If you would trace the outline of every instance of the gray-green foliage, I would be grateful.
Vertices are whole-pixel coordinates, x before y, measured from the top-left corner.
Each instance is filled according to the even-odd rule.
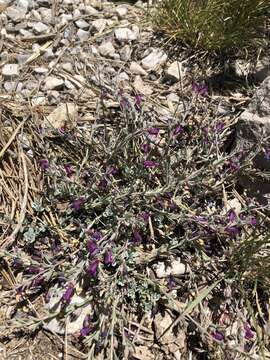
[[[269,0],[165,0],[159,3],[153,14],[153,19],[156,25],[167,33],[173,39],[178,39],[195,47],[211,50],[229,50],[234,48],[254,46],[254,44],[261,44],[264,38],[266,23],[269,16],[270,8],[270,4]]]

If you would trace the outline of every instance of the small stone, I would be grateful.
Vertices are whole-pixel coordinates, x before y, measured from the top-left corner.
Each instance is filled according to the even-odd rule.
[[[49,61],[55,58],[55,55],[52,49],[53,48],[48,48],[45,52],[43,56],[45,59]]]
[[[89,29],[90,26],[89,23],[84,20],[77,20],[75,23],[77,27],[84,30]]]
[[[25,54],[18,54],[16,57],[16,59],[19,65],[20,65],[24,64],[29,57],[29,55]]]
[[[147,75],[147,72],[137,63],[133,61],[132,61],[130,65],[130,69],[131,73],[138,75],[142,75],[143,76]]]
[[[45,83],[45,90],[57,90],[62,88],[64,84],[64,80],[49,76],[46,80]]]
[[[33,33],[29,31],[24,29],[20,29],[19,31],[20,35],[21,35],[25,38],[33,36]]]
[[[188,267],[179,260],[181,259],[176,259],[172,261],[168,264],[168,266],[163,262],[158,262],[157,264],[153,265],[153,269],[156,274],[157,278],[164,278],[169,276],[170,275],[175,276],[179,276],[189,272]]]
[[[112,43],[112,42],[109,41],[104,43],[99,46],[99,52],[102,56],[107,57],[113,57],[113,56],[115,53],[115,49]]]
[[[155,70],[166,62],[167,58],[167,55],[165,54],[163,50],[157,49],[153,49],[151,53],[142,60],[142,65],[145,70]]]
[[[182,66],[181,62],[175,61],[169,66],[169,67],[166,71],[166,78],[167,78],[173,82],[177,82],[179,81],[182,74]]]
[[[74,127],[77,115],[77,106],[73,103],[63,103],[65,104],[60,104],[56,109],[51,112],[47,118],[49,125],[54,127],[56,129],[70,127],[68,128]]]
[[[63,63],[62,65],[62,69],[70,73],[74,72],[73,71],[73,67],[71,63]]]
[[[129,81],[129,77],[127,73],[123,72],[120,73],[120,74],[115,77],[116,81],[118,82],[122,82]]]
[[[48,31],[49,27],[43,23],[42,22],[38,22],[33,25],[33,29],[34,33],[38,35],[43,33],[47,31]]]
[[[7,16],[13,21],[15,22],[22,21],[24,19],[27,12],[27,8],[21,8],[13,6],[8,8],[6,12]]]
[[[81,29],[80,28],[77,32],[77,36],[80,41],[86,41],[89,37],[89,32]]]
[[[10,78],[17,77],[19,74],[19,65],[17,64],[5,64],[2,69],[2,74],[5,78],[9,79]]]
[[[128,10],[126,6],[119,6],[117,7],[116,7],[115,11],[119,19],[122,19],[127,15],[128,11]]]
[[[49,70],[45,67],[36,67],[38,68],[34,68],[34,72],[37,74],[46,74],[48,71]]]
[[[178,95],[174,93],[170,93],[167,97],[167,101],[174,103],[174,102],[177,103],[178,103],[180,99]]]
[[[107,23],[106,19],[97,19],[92,22],[92,28],[94,32],[102,33],[105,28]]]
[[[90,15],[94,16],[99,14],[99,11],[94,8],[90,5],[86,5],[84,8],[84,12],[88,15]]]
[[[134,80],[133,87],[134,85],[135,90],[140,94],[147,96],[151,95],[153,93],[153,89],[149,86],[144,84],[144,83],[140,76],[138,75],[137,75]]]
[[[39,8],[39,10],[42,20],[49,24],[52,22],[53,18],[52,13],[52,9],[43,7]]]
[[[122,61],[126,61],[130,60],[131,55],[132,51],[131,47],[129,45],[125,45],[125,46],[121,48],[120,53],[120,58]]]
[[[238,199],[237,198],[233,198],[233,199],[228,200],[226,205],[225,212],[225,213],[229,211],[230,210],[234,210],[237,215],[239,215],[241,211],[242,207],[242,206]]]
[[[9,82],[9,81],[4,83],[4,88],[8,93],[16,91],[16,92],[20,92],[22,89],[23,85],[20,81],[19,83],[15,81],[16,82]]]
[[[46,103],[46,97],[44,95],[40,94],[32,96],[31,100],[31,104],[34,106],[45,105]]]
[[[78,19],[81,15],[81,13],[79,9],[75,9],[73,13],[73,19]]]
[[[119,28],[114,31],[116,39],[120,42],[125,41],[133,41],[137,39],[137,35],[131,30],[127,28]]]

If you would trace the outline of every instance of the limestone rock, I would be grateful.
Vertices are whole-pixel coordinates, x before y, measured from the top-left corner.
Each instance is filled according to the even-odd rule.
[[[147,75],[147,72],[137,63],[133,61],[132,61],[130,65],[130,69],[131,73],[138,75],[142,75],[143,76]]]
[[[164,278],[169,276],[170,275],[175,276],[179,276],[189,272],[188,266],[184,264],[179,260],[181,259],[175,259],[166,264],[163,262],[157,262],[159,263],[153,265],[153,269],[156,274],[157,278]]]
[[[68,127],[69,128],[75,127],[74,126],[76,120],[77,112],[77,107],[75,104],[71,103],[63,103],[65,104],[60,104],[56,109],[51,112],[47,118],[49,125],[56,129],[64,128]]]
[[[134,80],[133,87],[134,85],[135,90],[140,94],[147,96],[151,95],[153,93],[153,89],[149,86],[145,84],[144,83],[140,76],[141,75],[137,75]]]
[[[148,56],[145,57],[142,61],[142,65],[145,70],[155,70],[159,67],[163,65],[166,61],[167,60],[167,56],[163,50],[157,49],[153,49]]]
[[[173,82],[177,82],[179,81],[182,74],[182,66],[181,62],[175,61],[168,67],[168,69],[166,71],[166,77]]]
[[[64,80],[49,76],[50,77],[47,77],[45,84],[45,89],[48,90],[55,90],[60,89],[62,88],[64,84]]]
[[[19,65],[17,64],[5,64],[2,69],[2,74],[4,78],[9,79],[15,77],[17,77],[19,74]]]
[[[129,41],[133,41],[137,39],[137,34],[128,28],[119,28],[115,30],[115,35],[116,39],[120,42]]]
[[[112,43],[113,42],[107,41],[109,42],[105,42],[99,46],[99,52],[102,56],[107,57],[113,57],[113,56],[115,53],[115,49]]]

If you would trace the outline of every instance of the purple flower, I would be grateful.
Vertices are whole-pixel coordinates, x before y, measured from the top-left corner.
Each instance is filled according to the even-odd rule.
[[[62,127],[58,129],[58,132],[63,135],[65,134],[65,129],[66,128]]]
[[[135,95],[135,106],[137,111],[140,111],[141,110],[142,102],[142,96],[140,94],[136,94],[138,95]]]
[[[109,249],[105,252],[104,259],[104,264],[107,266],[112,265],[114,260],[113,258],[112,251],[113,250]]]
[[[173,132],[173,135],[176,136],[183,133],[184,131],[183,127],[181,125],[177,125]]]
[[[270,149],[265,149],[264,151],[264,155],[266,160],[270,160]]]
[[[150,216],[149,212],[142,212],[140,215],[140,216],[144,221],[145,222],[147,223],[149,220]]]
[[[41,286],[44,280],[44,277],[39,275],[40,276],[38,276],[33,280],[31,284],[31,288],[34,289]]]
[[[240,167],[238,163],[236,161],[230,160],[229,165],[231,170],[235,172],[239,171]]]
[[[122,109],[128,109],[130,108],[130,104],[128,100],[125,96],[121,95],[120,101],[120,105]]]
[[[104,177],[99,183],[98,186],[100,190],[105,190],[107,188],[108,182]]]
[[[215,340],[220,341],[224,341],[224,335],[220,332],[217,330],[216,330],[212,332],[212,336]]]
[[[254,338],[254,333],[251,329],[250,325],[247,322],[244,326],[245,334],[244,336],[246,340],[250,340]]]
[[[38,163],[40,167],[43,171],[47,170],[49,167],[49,161],[46,159],[40,159],[38,162]]]
[[[235,211],[231,209],[230,211],[229,209],[228,218],[230,223],[236,222],[235,221],[237,217]]]
[[[151,135],[153,135],[157,136],[159,133],[159,129],[154,127],[152,127],[148,129],[148,133]]]
[[[168,276],[167,285],[170,290],[172,290],[176,285],[176,283],[174,278],[171,274]]]
[[[70,164],[66,164],[64,165],[64,169],[65,171],[67,176],[70,177],[71,177],[74,172],[71,165]]]
[[[99,260],[95,259],[97,260],[93,260],[90,264],[87,271],[90,276],[95,278],[97,275],[98,268],[99,262]]]
[[[143,164],[146,169],[149,168],[153,168],[157,167],[157,163],[155,161],[149,160],[145,160],[143,163]]]
[[[87,244],[87,249],[90,255],[94,255],[97,252],[98,248],[98,247],[95,241],[91,240],[89,240]]]
[[[203,84],[198,84],[200,83],[193,82],[192,85],[192,90],[197,94],[201,96],[207,96],[208,94],[208,89],[207,85]]]
[[[216,131],[219,133],[223,131],[224,127],[224,123],[222,122],[218,122],[216,125]]]
[[[90,333],[90,329],[87,325],[86,327],[83,327],[80,331],[80,335],[83,337],[85,337],[89,335]]]
[[[61,299],[61,302],[64,303],[69,304],[73,295],[74,295],[75,289],[73,284],[71,282],[68,286]]]
[[[102,234],[98,231],[94,231],[92,234],[92,238],[97,241],[101,240],[102,236]]]
[[[117,174],[118,173],[118,169],[114,166],[111,166],[107,171],[107,175],[110,176],[110,175],[113,176]]]
[[[250,223],[252,226],[256,226],[257,222],[257,220],[255,216],[254,216],[250,218]]]
[[[142,237],[140,233],[136,230],[134,230],[133,233],[133,242],[138,244],[142,242]]]
[[[40,273],[41,269],[38,267],[34,266],[30,266],[28,267],[27,267],[26,271],[31,274],[36,274]]]
[[[150,144],[148,143],[143,143],[141,146],[142,151],[146,154],[150,152],[151,148]]]
[[[82,197],[74,200],[73,201],[71,205],[71,207],[75,210],[80,210],[83,205],[85,200]]]
[[[236,226],[227,226],[225,230],[230,234],[228,235],[234,236],[238,235],[240,232],[240,228]]]

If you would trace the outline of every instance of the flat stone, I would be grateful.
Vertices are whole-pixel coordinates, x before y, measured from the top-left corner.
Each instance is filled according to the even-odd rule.
[[[63,70],[68,71],[66,72],[72,73],[73,71],[73,67],[71,63],[64,63],[62,64],[61,65]]]
[[[152,70],[156,70],[165,63],[167,59],[167,55],[165,54],[163,50],[157,49],[153,49],[151,53],[142,60],[142,65],[144,69],[149,71]]]
[[[77,106],[73,103],[63,103],[65,104],[60,104],[56,109],[51,112],[47,118],[49,125],[56,129],[63,128],[70,128],[74,127],[76,121],[77,113]]]
[[[82,19],[83,20],[77,20],[75,23],[77,27],[84,30],[89,29],[90,26],[89,23]]]
[[[41,19],[47,23],[51,23],[53,19],[52,13],[52,9],[43,7],[41,7],[40,9],[39,7],[39,12],[41,16]]]
[[[130,46],[128,45],[123,46],[120,50],[120,58],[122,61],[126,61],[130,60],[131,54],[132,54],[132,50]]]
[[[38,35],[44,33],[48,31],[49,27],[43,23],[42,22],[38,22],[34,24],[32,28],[33,28],[34,33]]]
[[[147,75],[147,72],[137,63],[133,61],[132,61],[130,65],[130,72],[137,75],[141,75],[143,76]]]
[[[116,13],[119,19],[121,19],[125,18],[128,12],[128,8],[125,6],[117,6],[115,10]]]
[[[64,84],[64,80],[49,76],[50,77],[46,78],[45,85],[45,90],[57,90],[62,88]]]
[[[82,29],[79,29],[77,32],[77,36],[80,41],[84,41],[88,39],[90,34],[89,33],[89,32]]]
[[[34,72],[37,74],[46,74],[48,72],[48,68],[44,67],[36,67],[35,69],[34,67]]]
[[[179,260],[181,259],[175,259],[166,264],[163,262],[157,262],[159,263],[153,265],[153,269],[158,279],[159,278],[164,278],[170,276],[168,275],[176,276],[180,276],[184,274],[189,272],[188,266],[184,264]]]
[[[16,92],[20,92],[22,90],[23,84],[20,82],[15,82],[17,81],[11,82],[13,81],[8,81],[4,83],[4,88],[8,93],[16,91]]]
[[[25,17],[27,12],[27,8],[23,8],[12,6],[10,7],[8,7],[6,13],[9,18],[13,21],[15,22],[22,21]]]
[[[165,73],[167,79],[171,80],[173,82],[178,82],[183,74],[182,71],[182,66],[181,62],[175,61],[168,67],[168,68]]]
[[[94,32],[102,33],[103,32],[105,28],[107,23],[106,19],[96,19],[98,20],[94,20],[91,25],[92,25],[92,28]]]
[[[99,14],[99,11],[95,9],[95,8],[90,5],[86,5],[84,8],[84,12],[88,15],[90,15],[94,16]]]
[[[117,30],[116,28],[114,33],[116,38],[119,42],[128,41],[133,41],[137,39],[137,34],[128,28],[118,28]]]
[[[2,73],[3,77],[7,79],[11,78],[16,77],[19,75],[19,65],[17,64],[5,64],[2,69]]]
[[[136,91],[140,94],[147,96],[151,95],[153,93],[153,89],[148,85],[145,84],[141,78],[140,75],[137,75],[134,80],[134,81],[133,85]]]
[[[107,41],[109,42],[106,42],[100,45],[98,49],[99,49],[99,52],[102,56],[107,57],[113,57],[113,56],[115,53],[115,49],[112,43],[113,42]]]

